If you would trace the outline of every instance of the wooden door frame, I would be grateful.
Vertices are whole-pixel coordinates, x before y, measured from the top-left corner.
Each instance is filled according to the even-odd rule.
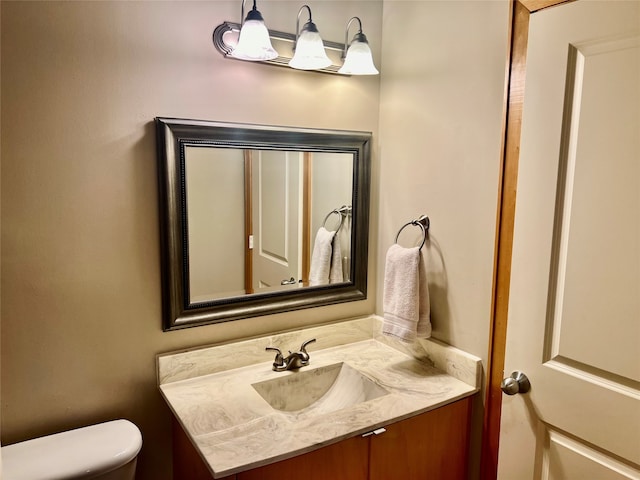
[[[481,479],[491,480],[497,478],[498,456],[502,399],[501,382],[504,377],[504,370],[512,255],[521,128],[525,86],[526,63],[530,16],[537,11],[564,3],[568,3],[574,0],[511,0],[510,5],[510,31],[509,62],[506,75],[503,117],[503,135],[497,211],[492,298],[492,315],[490,327],[484,419],[483,428],[481,462]]]
[[[253,286],[253,193],[253,160],[254,156],[252,150],[244,150],[244,210],[245,214],[244,231],[244,287],[246,295],[254,293]]]
[[[302,254],[301,269],[302,275],[300,279],[303,286],[309,286],[309,280],[311,257],[311,232],[312,186],[311,178],[312,174],[312,152],[303,152],[303,168],[302,209],[303,213],[302,218]]]

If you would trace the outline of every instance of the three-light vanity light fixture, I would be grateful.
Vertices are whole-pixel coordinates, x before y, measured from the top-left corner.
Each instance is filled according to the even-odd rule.
[[[301,70],[309,70],[350,75],[375,75],[379,73],[374,64],[371,51],[366,37],[362,31],[362,23],[359,17],[353,17],[346,23],[345,40],[344,44],[322,40],[319,31],[312,19],[312,13],[309,5],[304,5],[299,9],[296,22],[296,33],[292,34],[267,29],[263,17],[256,7],[256,0],[253,0],[253,7],[245,17],[245,0],[242,0],[241,17],[242,23],[225,22],[215,28],[213,35],[213,44],[225,56],[247,61],[259,61]],[[271,40],[292,43],[292,57],[277,51],[272,45]],[[325,49],[339,51],[342,65],[335,65],[327,54]],[[239,33],[236,45],[225,42],[225,35],[230,32]],[[349,43],[349,29],[355,21],[358,25],[358,31]],[[300,17],[306,11],[309,20],[300,28]]]

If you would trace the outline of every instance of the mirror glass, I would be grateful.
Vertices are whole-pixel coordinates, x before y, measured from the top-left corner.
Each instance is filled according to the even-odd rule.
[[[366,277],[369,195],[370,133],[306,129],[161,118],[157,118],[160,199],[162,226],[164,329],[223,321],[366,298]]]
[[[342,281],[349,278],[351,214],[349,208],[352,199],[353,155],[348,153],[286,151],[270,150],[245,150],[237,148],[212,148],[201,146],[188,146],[185,150],[186,209],[188,216],[189,287],[190,303],[205,302],[220,298],[305,287],[311,285],[309,281],[314,234],[324,224],[326,230],[336,232],[335,248],[339,250]],[[317,281],[316,285],[330,283],[328,278]]]

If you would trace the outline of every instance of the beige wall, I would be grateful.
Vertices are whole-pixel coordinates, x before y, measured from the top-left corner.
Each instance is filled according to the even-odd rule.
[[[495,222],[498,186],[504,82],[508,36],[508,3],[504,1],[385,1],[384,14],[379,150],[380,162],[380,179],[378,189],[379,240],[378,263],[382,273],[386,251],[402,224],[423,214],[429,215],[431,222],[429,240],[423,251],[427,260],[432,308],[433,336],[482,358],[486,367],[490,316]],[[480,396],[475,406],[473,464],[478,462],[482,409]],[[377,312],[382,313],[382,281],[378,281]]]
[[[173,332],[162,332],[156,183],[154,117],[164,116],[325,128],[370,130],[377,136],[379,77],[347,78],[225,60],[211,45],[211,30],[223,20],[239,20],[239,1],[225,2],[2,2],[2,187],[2,444],[117,417],[127,417],[140,426],[145,439],[139,467],[141,480],[170,480],[170,415],[156,388],[154,354],[374,312],[375,282],[370,285],[370,300]],[[351,15],[360,14],[375,51],[380,52],[381,2],[314,2],[314,18],[325,38],[342,42],[344,24]],[[298,2],[258,2],[270,28],[293,32]],[[372,247],[371,264],[376,264]]]
[[[431,242],[427,245],[435,336],[485,359],[487,349],[508,9],[507,1],[385,1],[383,22],[381,2],[313,1],[315,22],[326,39],[343,41],[344,20],[358,14],[376,53],[384,37],[381,77],[344,78],[224,60],[211,45],[211,29],[223,20],[238,20],[238,2],[2,2],[2,367],[2,442],[6,443],[115,417],[128,417],[141,427],[145,440],[140,462],[141,479],[169,480],[170,415],[155,387],[154,354],[373,312],[382,313],[382,283],[378,281],[386,252],[400,225],[424,212],[432,218]],[[158,223],[153,119],[161,116],[374,131],[373,195],[369,300],[167,333],[161,331]],[[270,28],[293,32],[298,2],[258,2]]]
[[[244,264],[245,244],[243,240],[245,229],[245,187],[244,151],[240,149],[186,147],[185,162],[186,203],[188,212],[189,284],[190,302],[206,301],[223,296],[243,294],[245,290],[245,277]]]
[[[311,239],[312,245],[318,231],[331,211],[344,205],[351,205],[352,195],[353,156],[351,154],[322,152],[315,152],[312,156],[312,173],[311,190],[312,194],[311,207]],[[330,230],[338,228],[337,235],[340,245],[343,261],[343,272],[349,275],[349,264],[351,257],[351,217],[344,217],[340,225],[340,219],[337,215],[333,214],[328,218],[325,226]],[[344,260],[345,256],[348,260]]]

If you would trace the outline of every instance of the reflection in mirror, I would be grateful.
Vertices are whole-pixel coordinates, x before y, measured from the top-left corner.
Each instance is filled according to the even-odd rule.
[[[244,273],[242,269],[244,262],[244,171],[242,150],[211,148],[204,146],[185,146],[186,201],[189,261],[189,284],[190,304],[244,293]]]
[[[185,150],[186,210],[188,214],[189,283],[190,303],[204,302],[221,298],[261,292],[282,290],[330,283],[329,278],[310,283],[310,278],[318,277],[318,266],[313,272],[310,256],[317,244],[314,240],[321,227],[333,235],[332,254],[338,252],[339,279],[348,281],[350,273],[351,211],[347,208],[337,210],[351,204],[352,196],[353,155],[348,153],[318,152],[295,152],[268,150],[246,150],[189,145]]]
[[[369,197],[369,151],[370,133],[289,128],[158,118],[157,125],[163,260],[163,295],[165,330],[366,298],[366,275]]]

